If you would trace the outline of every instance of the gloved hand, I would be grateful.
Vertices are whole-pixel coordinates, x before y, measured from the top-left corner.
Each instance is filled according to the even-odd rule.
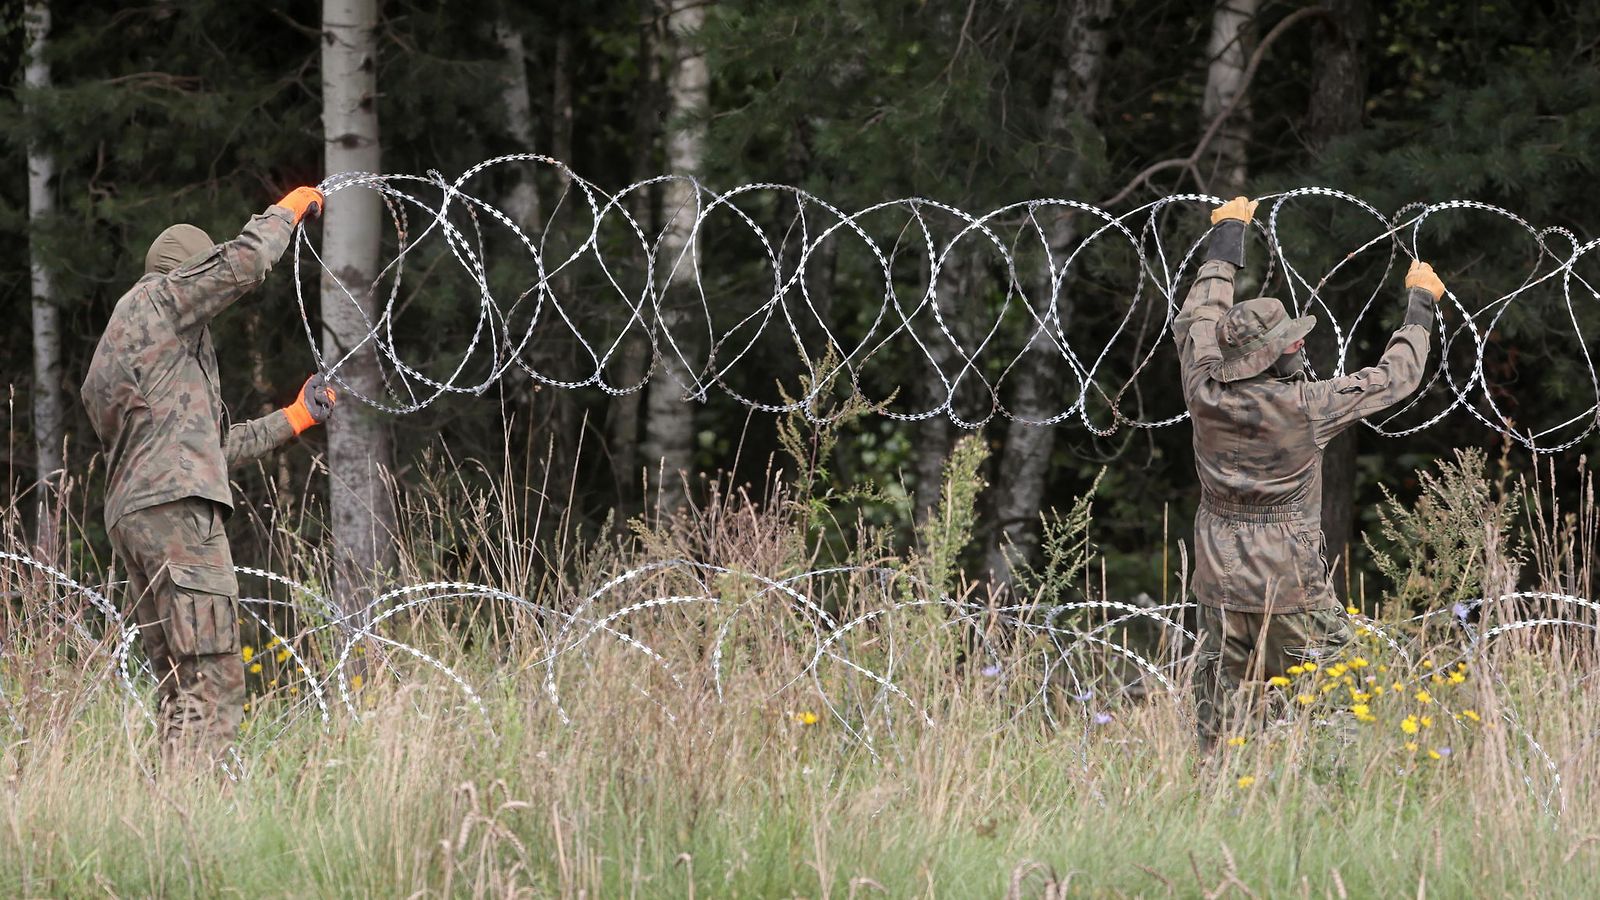
[[[1405,279],[1405,286],[1408,290],[1412,288],[1422,288],[1431,294],[1435,302],[1442,298],[1446,287],[1430,265],[1419,260],[1413,260]]]
[[[276,203],[276,205],[290,210],[293,215],[294,224],[298,225],[306,214],[313,216],[318,216],[325,201],[324,193],[314,187],[301,186],[296,188]]]
[[[336,392],[326,381],[322,375],[316,374],[307,379],[295,402],[282,410],[297,435],[314,425],[324,423],[330,415],[336,400]]]
[[[1213,225],[1226,220],[1236,220],[1248,223],[1252,218],[1259,201],[1253,201],[1246,197],[1240,196],[1223,204],[1211,212],[1211,221]]]

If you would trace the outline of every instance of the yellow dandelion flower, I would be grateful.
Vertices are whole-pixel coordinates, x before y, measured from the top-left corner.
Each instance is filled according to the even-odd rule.
[[[1293,676],[1299,676],[1305,673],[1306,669],[1300,665],[1295,665],[1288,668],[1287,671],[1288,675]]]
[[[1337,689],[1339,685],[1337,682],[1328,682],[1323,684],[1320,690],[1320,694],[1327,694]]]
[[[1370,715],[1370,708],[1367,704],[1361,703],[1356,703],[1351,706],[1351,711],[1358,719]]]
[[[1295,699],[1302,705],[1311,705],[1316,699],[1313,695],[1306,693],[1301,693]]]
[[[254,648],[249,645],[244,645],[241,650],[241,655],[244,662],[248,663],[254,657]]]
[[[1416,734],[1419,730],[1419,722],[1415,716],[1407,716],[1401,723],[1400,727],[1403,732],[1407,734]]]
[[[1431,676],[1430,680],[1436,686],[1445,684],[1444,677],[1436,673]]]
[[[361,689],[364,680],[362,674],[357,674],[352,677],[351,682],[353,688],[357,690]]]
[[[1431,669],[1435,666],[1431,659],[1423,659],[1422,666],[1426,669]]]
[[[1442,759],[1442,755],[1435,749],[1430,749],[1428,752],[1429,757],[1433,760],[1437,761]]]
[[[1385,664],[1381,664],[1377,666],[1377,671],[1380,673],[1386,673],[1389,671],[1389,667]]]
[[[1461,715],[1474,722],[1480,722],[1481,720],[1479,713],[1472,709],[1466,709],[1462,711]]]
[[[796,715],[796,720],[801,724],[807,726],[816,724],[820,719],[813,711],[803,711]]]
[[[1419,747],[1418,743],[1413,741],[1409,741],[1404,744],[1405,749],[1410,752],[1414,753],[1418,751]]]
[[[270,650],[278,646],[281,642],[280,638],[274,636],[264,645],[264,649]]]
[[[1255,776],[1246,775],[1238,778],[1237,781],[1237,786],[1241,789],[1247,789],[1251,787],[1255,784],[1256,780]]]
[[[1465,672],[1468,668],[1468,664],[1464,662],[1458,662],[1456,668],[1461,671]]]
[[[1358,656],[1353,658],[1349,663],[1349,667],[1353,669],[1358,669],[1368,667],[1371,663],[1363,657]]]
[[[1359,609],[1353,605],[1351,606],[1347,606],[1346,609],[1347,614],[1354,616],[1359,614]]]
[[[251,703],[247,701],[243,705],[243,711],[248,712],[251,710]]]
[[[1268,680],[1268,684],[1275,687],[1286,687],[1291,683],[1289,678],[1281,676],[1273,676]]]
[[[1431,728],[1433,723],[1433,718],[1430,716],[1424,715],[1418,720],[1423,728]]]
[[[1243,747],[1247,742],[1247,738],[1244,736],[1235,736],[1228,739],[1227,744],[1231,747]]]
[[[1433,699],[1430,693],[1425,689],[1418,689],[1414,695],[1414,699],[1421,703],[1426,704],[1431,703]]]
[[[1303,669],[1308,672],[1316,672],[1319,666],[1314,662],[1307,662],[1303,664]]]
[[[1448,678],[1449,682],[1453,684],[1462,684],[1466,679],[1465,675],[1459,671],[1455,671],[1450,674]]]
[[[248,671],[253,674],[261,673],[262,669],[262,664],[258,662],[249,666]]]
[[[1345,675],[1347,671],[1347,666],[1343,663],[1339,663],[1328,669],[1325,674],[1331,678],[1338,678]]]
[[[1397,681],[1397,682],[1392,683],[1391,688],[1394,692],[1399,693],[1404,692],[1404,687],[1403,683]]]
[[[290,656],[290,652],[286,649],[280,649],[275,657],[276,662],[280,664],[288,660]]]

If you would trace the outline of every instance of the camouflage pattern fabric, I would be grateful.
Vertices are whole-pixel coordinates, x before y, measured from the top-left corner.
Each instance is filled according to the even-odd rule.
[[[129,513],[188,497],[205,498],[232,510],[227,468],[256,459],[291,439],[294,430],[280,412],[228,428],[219,390],[218,368],[209,328],[212,319],[262,281],[287,247],[293,230],[290,211],[276,206],[253,218],[237,239],[216,246],[166,274],[146,274],[118,301],[92,359],[80,395],[109,458],[105,512],[108,528]]]
[[[1202,494],[1194,530],[1195,568],[1192,585],[1200,605],[1242,612],[1298,613],[1337,605],[1323,548],[1321,509],[1323,450],[1337,434],[1408,396],[1420,385],[1428,349],[1433,297],[1425,290],[1412,289],[1405,323],[1393,335],[1378,364],[1334,379],[1311,381],[1301,376],[1278,378],[1266,371],[1237,381],[1223,381],[1217,322],[1234,306],[1235,259],[1242,259],[1242,223],[1222,223],[1214,234],[1212,249],[1172,326],[1180,357],[1183,396],[1192,419],[1194,451]],[[1217,248],[1231,241],[1241,246]]]
[[[238,588],[229,545],[223,526],[223,508],[208,499],[189,498],[129,512],[110,528],[111,543],[127,571],[130,605],[159,690],[162,745],[169,757],[194,758],[197,751],[219,759],[237,736],[245,694],[238,624]]]
[[[1347,615],[1338,606],[1291,614],[1246,613],[1201,605],[1198,612],[1199,645],[1194,676],[1199,738],[1202,750],[1209,752],[1222,734],[1258,727],[1269,711],[1263,695],[1268,678],[1287,675],[1289,667],[1338,657],[1354,639]]]

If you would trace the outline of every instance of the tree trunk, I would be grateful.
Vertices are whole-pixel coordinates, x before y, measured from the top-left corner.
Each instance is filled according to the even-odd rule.
[[[649,474],[656,478],[656,501],[659,511],[672,512],[685,502],[685,483],[693,470],[695,400],[685,396],[700,373],[690,368],[699,364],[701,315],[689,298],[698,298],[694,286],[698,248],[690,244],[700,201],[692,185],[676,180],[663,187],[663,214],[668,223],[657,252],[655,271],[660,312],[658,347],[661,362],[646,398],[646,429],[645,460]],[[696,175],[702,167],[705,130],[704,116],[709,100],[709,74],[704,55],[696,43],[708,3],[691,0],[656,0],[666,23],[665,59],[668,121],[666,151],[669,172],[679,175]],[[676,297],[669,288],[682,286]]]
[[[919,423],[915,468],[916,477],[914,519],[920,526],[935,509],[942,490],[944,464],[956,440],[956,427],[950,420],[952,409],[948,409]],[[964,322],[961,313],[961,301],[968,296],[973,282],[971,270],[975,261],[970,249],[957,244],[945,257],[939,269],[932,298],[947,329],[966,347]],[[921,336],[933,363],[947,381],[954,381],[964,364],[951,341],[937,326],[932,310],[917,314],[926,323]],[[927,393],[923,399],[926,406],[932,406],[947,399],[946,387],[934,371],[929,371],[920,381]],[[969,232],[966,240],[974,240],[974,233]],[[953,410],[955,404],[953,396],[949,396]]]
[[[518,366],[508,370],[508,407],[524,413],[541,436],[535,449],[542,471],[535,484],[544,486],[543,509],[537,520],[552,527],[562,521],[574,478],[577,417],[572,392],[540,384],[527,376]],[[535,152],[534,125],[527,75],[525,40],[502,10],[495,24],[495,38],[506,59],[501,93],[505,114],[505,126],[517,153]],[[572,346],[572,337],[547,297],[527,349],[530,367],[546,376],[564,378],[561,354]],[[515,175],[505,205],[505,211],[537,247],[545,227],[532,163],[516,166]],[[570,303],[574,300],[564,278],[559,277],[549,286],[557,299]]]
[[[660,117],[660,61],[657,49],[657,27],[652,0],[640,0],[641,20],[638,27],[638,67],[633,128],[632,180],[636,183],[651,177]],[[638,511],[641,498],[640,457],[643,391],[634,391],[613,397],[608,433],[608,447],[613,468],[619,514],[614,522],[619,530],[626,527],[626,520]],[[624,334],[617,351],[612,383],[620,387],[631,387],[645,377],[651,359],[651,346],[643,324],[629,318],[618,324]],[[641,231],[651,236],[657,232],[653,186],[633,191],[630,210]],[[642,272],[644,263],[642,255],[637,262]]]
[[[391,463],[390,439],[379,413],[360,403],[346,402],[328,423],[328,458],[336,593],[349,610],[360,604],[359,596],[374,586],[381,572],[394,568],[395,511],[382,474]],[[379,171],[380,157],[376,77],[377,0],[324,0],[321,62],[326,172]],[[383,213],[378,193],[353,187],[329,197],[323,220],[323,258],[327,268],[321,283],[324,355],[338,361],[368,335],[367,321],[377,321],[376,281]],[[338,376],[355,390],[371,397],[383,396],[383,378],[376,352],[370,343],[340,366]]]
[[[1056,427],[1030,424],[1054,415],[1060,406],[1062,357],[1046,331],[1030,318],[1029,361],[1012,372],[1015,390],[994,482],[994,510],[997,527],[987,549],[987,563],[996,584],[1008,584],[1016,563],[1037,564],[1039,552],[1038,516],[1044,504],[1044,493]],[[1073,122],[1084,123],[1094,115],[1107,38],[1104,26],[1111,14],[1111,0],[1077,0],[1068,13],[1046,113],[1045,138],[1049,150],[1041,163],[1041,171],[1055,171],[1055,159],[1070,141]],[[1047,311],[1052,290],[1061,290],[1056,304],[1063,332],[1070,329],[1072,308],[1064,284],[1054,284],[1048,263],[1043,265],[1032,282],[1029,298],[1041,316]],[[1058,266],[1078,236],[1071,217],[1058,211],[1043,225],[1050,258]],[[1068,196],[1081,193],[1083,179],[1078,159],[1067,162],[1065,180]]]
[[[505,126],[517,153],[532,153],[535,147],[533,121],[526,66],[526,49],[523,35],[502,11],[496,22],[494,32],[495,39],[505,57],[501,96],[505,111]],[[531,164],[515,168],[516,175],[505,204],[505,211],[523,230],[542,221],[542,213]]]
[[[1336,137],[1360,130],[1366,99],[1366,46],[1371,32],[1372,12],[1370,0],[1325,0],[1324,5],[1331,15],[1319,22],[1312,57],[1312,83],[1307,132],[1313,152],[1322,152]],[[1362,428],[1350,428],[1334,439],[1325,450],[1323,468],[1322,522],[1328,561],[1336,565],[1335,587],[1341,597],[1348,598],[1348,572],[1345,563],[1346,550],[1354,536],[1356,462]],[[1309,335],[1310,354],[1318,361],[1325,361],[1330,376],[1337,353],[1336,335],[1325,322]]]
[[[1260,0],[1215,0],[1207,52],[1208,66],[1202,109],[1202,129],[1225,109],[1244,86],[1244,71],[1254,43],[1254,33]],[[1207,176],[1207,190],[1224,197],[1230,197],[1244,192],[1247,179],[1247,146],[1250,130],[1249,103],[1245,98],[1212,140],[1201,168]]]
[[[39,506],[35,539],[46,558],[53,556],[56,517],[51,510],[52,493],[45,485],[59,485],[63,464],[63,446],[65,426],[60,320],[52,278],[35,239],[30,241],[32,308],[33,376],[32,410]],[[50,7],[46,0],[30,0],[25,9],[27,52],[25,80],[30,96],[51,86],[51,70],[45,56],[51,23]],[[52,155],[39,146],[35,132],[31,132],[27,150],[28,181],[28,207],[30,234],[37,235],[43,222],[53,214],[52,180],[56,169]],[[27,108],[24,114],[32,120],[34,110]]]

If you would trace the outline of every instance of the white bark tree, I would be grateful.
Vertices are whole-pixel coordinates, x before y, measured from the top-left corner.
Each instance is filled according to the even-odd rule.
[[[1016,389],[1009,403],[1014,416],[1007,424],[1006,435],[995,478],[994,508],[998,529],[987,550],[987,564],[996,583],[1007,583],[1017,561],[1035,561],[1039,546],[1038,523],[1056,428],[1025,423],[1049,418],[1060,410],[1062,358],[1051,337],[1031,321],[1030,355],[1011,377]],[[1045,140],[1052,150],[1044,158],[1043,171],[1059,174],[1067,196],[1076,196],[1083,183],[1081,159],[1069,157],[1060,168],[1055,164],[1071,141],[1073,124],[1087,122],[1095,112],[1107,40],[1105,27],[1111,16],[1111,0],[1075,0],[1065,17],[1057,66],[1053,74],[1045,121]],[[1043,265],[1030,284],[1029,298],[1042,318],[1053,290],[1055,294],[1063,332],[1070,329],[1073,305],[1064,283],[1054,283],[1050,268]],[[1050,259],[1059,267],[1078,237],[1072,216],[1059,212],[1042,224]]]
[[[1215,0],[1207,52],[1207,77],[1202,106],[1202,128],[1208,125],[1243,91],[1245,70],[1252,51],[1260,0]],[[1248,175],[1247,150],[1251,120],[1248,98],[1242,98],[1238,106],[1213,139],[1201,164],[1201,171],[1207,175],[1209,192],[1230,198],[1244,191]]]
[[[683,386],[691,385],[698,373],[688,370],[699,361],[700,337],[692,330],[700,316],[686,307],[694,293],[697,248],[690,244],[699,201],[692,186],[677,180],[666,185],[663,192],[663,215],[668,224],[657,252],[655,272],[661,311],[659,346],[661,362],[647,392],[644,461],[656,487],[658,509],[669,512],[684,504],[686,482],[693,468],[695,403],[684,396]],[[709,3],[702,0],[655,0],[666,25],[663,44],[667,107],[666,158],[670,173],[695,176],[702,168],[705,139],[705,115],[709,100],[709,72],[703,52],[696,43]]]
[[[495,23],[494,36],[504,56],[505,70],[503,75],[501,96],[505,111],[505,127],[515,146],[516,152],[533,153],[535,144],[532,109],[526,67],[526,48],[523,33],[513,25],[503,9]],[[539,224],[542,219],[540,201],[530,165],[516,167],[516,176],[504,207],[513,220],[526,231],[529,226]]]
[[[54,531],[48,509],[51,494],[42,485],[58,483],[63,464],[63,447],[66,414],[62,378],[60,315],[55,300],[54,282],[36,242],[30,239],[33,362],[32,409],[37,479],[41,482],[38,538],[41,546],[47,546]],[[31,97],[51,86],[51,69],[45,56],[51,24],[51,12],[48,0],[30,0],[25,9],[25,28],[27,47],[25,81],[30,99],[24,113],[31,119],[36,114]],[[27,150],[29,222],[33,232],[55,211],[51,184],[56,170],[54,157],[40,146],[36,134],[30,138]]]
[[[346,604],[354,602],[382,570],[393,568],[395,512],[382,473],[391,460],[391,442],[381,415],[360,403],[343,403],[328,424],[328,465],[330,473],[330,513],[336,557],[336,591]],[[380,149],[376,83],[378,14],[376,0],[324,0],[321,61],[326,172],[379,171]],[[383,222],[380,198],[374,191],[352,188],[330,196],[323,217],[323,258],[327,267],[321,286],[324,355],[337,361],[362,342],[376,318],[375,284]],[[370,342],[339,369],[340,378],[367,396],[382,396],[383,380],[376,353]]]

